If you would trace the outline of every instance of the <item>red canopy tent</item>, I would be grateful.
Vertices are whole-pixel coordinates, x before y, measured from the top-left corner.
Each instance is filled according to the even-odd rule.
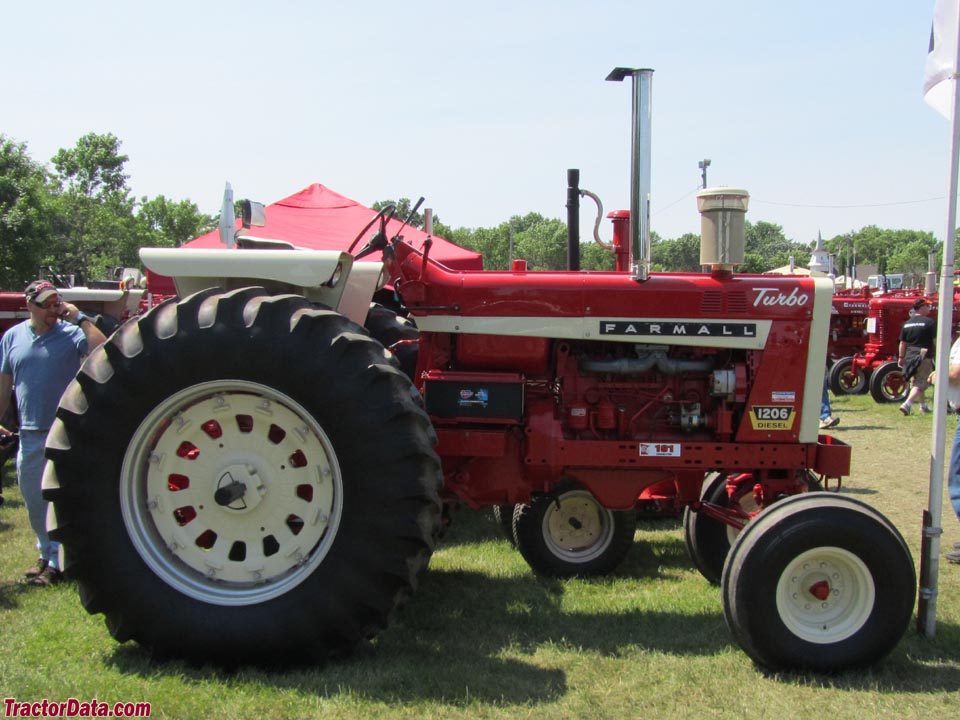
[[[299,192],[266,207],[266,226],[244,229],[244,235],[287,241],[298,247],[317,250],[346,250],[366,224],[374,217],[375,211],[320,184],[312,184]],[[465,270],[482,270],[482,255],[462,248],[441,238],[434,237],[430,257],[452,269]],[[182,247],[199,248],[224,248],[220,241],[218,231],[214,230],[187,243]],[[401,233],[404,240],[421,250],[427,236],[425,232],[406,226]],[[395,219],[388,224],[388,238],[400,231],[402,221]],[[355,252],[375,233],[375,225],[353,251]],[[380,261],[380,252],[367,256],[364,260]]]

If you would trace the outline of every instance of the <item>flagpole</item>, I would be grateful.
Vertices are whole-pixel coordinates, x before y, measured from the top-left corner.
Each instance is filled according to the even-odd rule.
[[[947,216],[944,237],[943,261],[940,279],[936,350],[935,393],[935,408],[930,466],[928,509],[924,512],[923,521],[917,627],[919,631],[931,638],[935,635],[938,582],[944,472],[944,453],[946,437],[947,411],[948,361],[952,335],[954,256],[957,200],[958,154],[960,147],[960,83],[956,72],[960,65],[960,22],[956,22],[956,55],[952,80],[953,97],[952,110],[952,133],[950,151]]]

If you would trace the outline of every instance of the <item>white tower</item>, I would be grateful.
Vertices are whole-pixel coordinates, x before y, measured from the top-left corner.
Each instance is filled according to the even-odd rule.
[[[832,271],[830,255],[823,246],[822,234],[818,230],[818,236],[817,245],[811,256],[809,267],[811,274],[820,275],[829,275]]]

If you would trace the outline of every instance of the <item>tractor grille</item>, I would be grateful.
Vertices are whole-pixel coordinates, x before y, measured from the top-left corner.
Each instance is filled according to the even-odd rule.
[[[701,302],[701,310],[703,314],[713,314],[717,315],[726,314],[745,314],[748,310],[748,306],[746,294],[742,292],[726,293],[719,291],[708,291],[703,294]]]

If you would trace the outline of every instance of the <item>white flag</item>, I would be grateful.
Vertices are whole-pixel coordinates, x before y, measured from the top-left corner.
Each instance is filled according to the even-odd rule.
[[[958,7],[960,0],[936,0],[923,86],[925,101],[938,112],[948,119],[952,118],[954,96],[952,83],[944,81],[954,79],[956,74],[958,22]]]

